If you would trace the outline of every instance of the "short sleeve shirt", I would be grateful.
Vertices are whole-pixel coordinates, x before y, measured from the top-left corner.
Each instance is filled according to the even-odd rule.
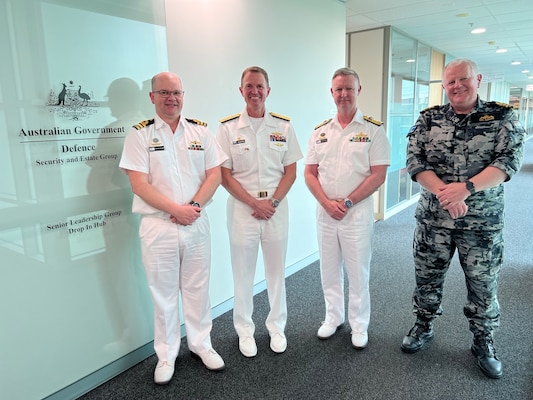
[[[247,191],[258,191],[276,188],[284,174],[284,167],[294,163],[303,158],[299,144],[290,120],[286,117],[273,113],[265,112],[263,122],[256,133],[253,129],[246,109],[241,113],[222,120],[217,132],[217,140],[223,150],[229,157],[221,166],[232,170],[233,176]]]
[[[218,145],[214,137],[207,128],[206,124],[194,119],[187,119],[182,116],[174,133],[164,121],[156,115],[154,119],[141,122],[132,128],[125,139],[122,157],[119,166],[122,170],[130,170],[142,172],[148,174],[149,182],[163,194],[177,203],[182,204],[188,203],[196,193],[206,178],[206,170],[219,166],[227,158]],[[134,195],[132,211],[141,214],[166,214],[151,206],[139,197]]]
[[[376,121],[364,116],[361,110],[357,110],[352,122],[343,129],[338,121],[337,116],[317,126],[311,135],[308,144],[308,151],[305,161],[307,165],[318,165],[318,180],[327,197],[331,199],[341,199],[346,197],[370,175],[372,166],[390,164],[390,148],[386,133],[380,122]]]

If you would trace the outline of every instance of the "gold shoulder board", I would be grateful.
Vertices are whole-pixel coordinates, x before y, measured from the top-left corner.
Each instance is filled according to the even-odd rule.
[[[494,104],[495,104],[502,107],[506,108],[510,108],[513,107],[509,104],[501,102],[495,101]]]
[[[195,123],[194,124],[206,127],[207,125],[207,123],[199,120],[197,119],[190,119],[186,118],[187,121],[191,123]]]
[[[380,126],[384,123],[382,121],[376,120],[369,116],[364,116],[364,120],[368,121],[369,122],[378,126]]]
[[[436,109],[437,109],[441,106],[437,105],[432,105],[434,106],[430,106],[420,111],[420,113],[423,113],[429,110]]]
[[[140,122],[133,126],[136,130],[139,130],[144,128],[145,127],[154,123],[154,119],[149,119],[151,120],[145,120]]]
[[[290,117],[289,117],[279,114],[272,112],[270,112],[270,116],[271,114],[272,116],[283,120],[290,121]]]
[[[319,124],[314,128],[315,130],[327,124],[332,121],[332,118],[328,119]]]
[[[222,119],[218,122],[223,123],[224,123],[235,119],[240,117],[240,113],[236,114],[235,114]]]

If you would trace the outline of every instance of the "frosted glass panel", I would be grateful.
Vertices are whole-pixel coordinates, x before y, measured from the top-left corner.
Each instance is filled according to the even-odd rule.
[[[0,398],[40,399],[57,391],[147,343],[153,338],[152,309],[140,257],[137,235],[138,219],[131,214],[131,192],[127,179],[117,169],[124,137],[132,125],[151,116],[154,112],[148,96],[150,78],[159,71],[168,69],[163,1],[76,1],[0,0],[0,134],[0,314],[3,318],[0,333]]]

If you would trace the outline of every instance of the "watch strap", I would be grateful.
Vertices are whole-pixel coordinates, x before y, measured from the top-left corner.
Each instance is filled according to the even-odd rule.
[[[469,194],[474,194],[476,193],[475,186],[468,178],[465,182],[466,186],[466,189],[471,193]]]

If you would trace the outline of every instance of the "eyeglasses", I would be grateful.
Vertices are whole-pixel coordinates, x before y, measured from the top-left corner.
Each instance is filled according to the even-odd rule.
[[[164,90],[160,90],[158,91],[153,91],[153,93],[156,93],[163,97],[169,97],[172,95],[176,97],[180,97],[183,96],[184,92],[184,91],[177,90],[173,91]]]

